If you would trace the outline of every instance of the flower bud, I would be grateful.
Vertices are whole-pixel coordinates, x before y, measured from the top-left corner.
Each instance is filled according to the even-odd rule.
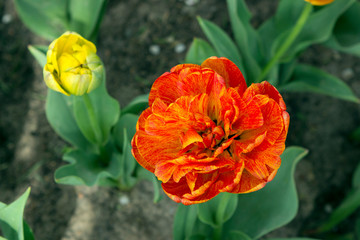
[[[326,5],[331,3],[335,0],[304,0],[306,1],[313,5],[318,6]]]
[[[78,34],[74,32],[66,32],[51,43],[47,52],[47,62],[43,70],[44,80],[47,86],[51,89],[62,93],[66,95],[82,95],[90,92],[98,87],[104,78],[104,68],[102,62],[96,53],[96,49],[95,45]]]

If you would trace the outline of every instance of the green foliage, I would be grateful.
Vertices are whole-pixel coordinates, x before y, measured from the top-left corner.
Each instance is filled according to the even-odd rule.
[[[296,65],[290,81],[279,88],[279,90],[289,91],[304,92],[309,92],[318,93],[357,103],[360,103],[359,99],[355,96],[350,88],[342,81],[336,77],[321,70],[317,68],[307,65],[301,64]]]
[[[325,44],[330,47],[343,52],[352,54],[360,57],[360,27],[359,23],[360,19],[360,2],[356,1],[350,8],[348,8],[346,12],[340,16],[333,29],[332,36]]]
[[[12,203],[8,205],[0,202],[0,228],[5,238],[0,237],[0,239],[17,240],[34,240],[34,237],[30,229],[23,219],[23,215],[26,202],[30,193],[30,188],[28,188],[22,196],[20,196],[17,200]]]
[[[252,193],[244,194],[221,194],[208,202],[196,205],[186,206],[179,204],[174,223],[174,232],[175,240],[185,239],[189,239],[193,236],[212,239],[211,237],[216,229],[226,221],[223,227],[222,235],[222,239],[257,239],[269,232],[289,222],[295,217],[298,206],[298,201],[294,179],[294,172],[296,164],[307,154],[307,150],[299,147],[288,147],[281,156],[282,160],[282,164],[274,180],[266,185],[263,189]]]
[[[73,31],[77,32],[86,38],[92,40],[96,37],[100,22],[101,22],[107,1],[105,0],[28,0],[14,0],[16,9],[20,17],[26,26],[36,34],[50,40],[52,40],[60,36],[64,31]]]
[[[214,228],[219,227],[231,218],[235,211],[238,203],[238,198],[237,194],[225,193],[220,194],[210,201],[206,202],[202,204],[199,204],[198,209],[198,216],[201,221],[213,227]]]
[[[185,59],[185,63],[191,63],[200,65],[203,61],[210,57],[218,55],[217,54],[217,53],[210,44],[203,40],[199,38],[194,38],[194,39],[188,51]]]
[[[121,113],[124,115],[128,113],[135,114],[139,114],[149,106],[148,102],[149,94],[144,94],[136,97],[124,108],[122,109]]]
[[[47,46],[41,46],[39,45],[35,46],[29,45],[28,48],[30,52],[34,57],[40,65],[42,68],[46,65],[47,59],[46,60],[46,55],[48,48]]]
[[[227,57],[237,65],[243,73],[248,83],[258,82],[266,80],[281,90],[319,93],[349,101],[359,103],[359,100],[348,86],[336,77],[314,68],[298,64],[296,59],[299,54],[312,44],[323,43],[327,41],[327,45],[337,49],[356,54],[359,47],[360,30],[358,22],[360,14],[360,4],[354,0],[338,0],[328,5],[312,9],[311,5],[302,0],[280,0],[276,14],[263,23],[256,31],[250,23],[251,15],[244,0],[227,0],[229,16],[235,42],[219,27],[212,23],[201,18],[198,19],[200,26],[211,44],[195,39],[186,57],[186,62],[200,64],[206,57],[215,56]]]

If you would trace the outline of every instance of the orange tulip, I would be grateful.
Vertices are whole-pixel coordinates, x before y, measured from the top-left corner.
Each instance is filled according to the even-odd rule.
[[[333,2],[335,0],[304,0],[312,4],[313,5],[320,6],[329,4]]]
[[[161,182],[166,194],[175,201],[188,205],[207,201],[214,197],[221,192],[244,193],[255,191],[260,189],[273,179],[281,163],[280,155],[285,148],[285,141],[289,124],[289,118],[284,101],[278,91],[266,81],[254,84],[247,88],[243,75],[233,62],[225,58],[210,57],[200,65],[186,64],[178,65],[158,78],[153,85],[149,97],[149,107],[140,116],[137,125],[137,130],[132,142],[133,154],[139,164],[156,175]]]

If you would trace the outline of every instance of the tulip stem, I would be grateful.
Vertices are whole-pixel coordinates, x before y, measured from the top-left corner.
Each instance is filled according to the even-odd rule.
[[[280,58],[282,57],[293,43],[303,28],[313,8],[311,4],[307,2],[301,14],[294,27],[286,39],[281,45],[281,46],[270,61],[265,67],[260,75],[255,82],[259,83],[260,82],[267,76],[274,66],[274,65],[278,63]]]
[[[95,136],[96,142],[99,144],[101,144],[102,140],[102,135],[98,121],[96,117],[96,116],[92,102],[88,94],[83,94],[85,95],[82,95],[87,111],[89,116],[89,120]]]

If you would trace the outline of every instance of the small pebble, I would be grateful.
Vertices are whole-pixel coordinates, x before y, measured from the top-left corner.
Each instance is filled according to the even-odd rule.
[[[185,4],[188,6],[192,6],[198,3],[200,1],[198,0],[185,0]]]
[[[185,51],[186,49],[186,48],[185,44],[181,43],[178,43],[175,47],[175,49],[174,49],[176,53],[181,53]]]
[[[159,45],[151,45],[149,48],[150,53],[153,55],[159,55],[161,50]]]
[[[4,14],[2,18],[2,22],[3,24],[7,24],[11,22],[12,20],[12,16],[9,14]]]
[[[353,69],[349,68],[347,68],[343,70],[341,74],[342,78],[345,80],[347,80],[353,77],[354,76],[354,72]]]
[[[327,213],[331,213],[333,210],[332,206],[330,204],[326,204],[324,207],[325,212]]]
[[[119,202],[121,205],[128,205],[130,202],[130,200],[128,196],[124,195],[122,195],[121,197],[120,195]]]

